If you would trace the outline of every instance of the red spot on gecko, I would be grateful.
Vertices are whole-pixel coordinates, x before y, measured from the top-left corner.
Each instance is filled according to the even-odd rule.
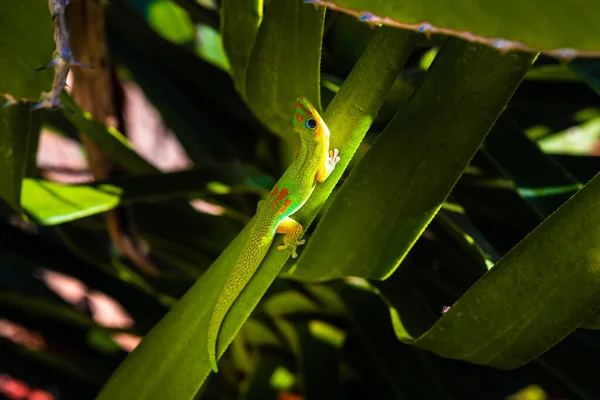
[[[277,194],[279,189],[278,190],[278,186],[277,184],[270,194],[270,198],[271,197]]]
[[[283,215],[291,205],[292,203],[292,201],[288,199],[286,200],[285,200],[284,204],[281,210],[280,209],[280,214],[282,214]]]
[[[289,191],[288,190],[287,188],[283,188],[276,199],[278,201],[283,199],[287,196]]]

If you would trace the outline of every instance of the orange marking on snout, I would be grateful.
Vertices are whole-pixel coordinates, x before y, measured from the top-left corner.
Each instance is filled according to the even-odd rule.
[[[300,108],[309,116],[313,114],[300,102],[298,102],[296,106]]]
[[[288,199],[286,200],[285,200],[284,204],[279,213],[283,215],[291,205],[292,203],[292,201]]]
[[[278,201],[283,199],[287,196],[289,191],[288,190],[287,188],[283,188],[276,199]]]

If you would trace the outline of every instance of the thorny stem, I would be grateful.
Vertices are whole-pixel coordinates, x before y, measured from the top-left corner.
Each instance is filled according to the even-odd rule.
[[[75,59],[72,54],[69,39],[69,33],[66,20],[65,11],[71,0],[48,0],[49,7],[52,18],[54,22],[54,38],[56,45],[55,55],[52,61],[37,70],[55,67],[55,74],[50,92],[43,92],[41,96],[41,100],[30,109],[32,111],[40,109],[55,109],[63,107],[60,100],[60,95],[66,84],[67,76],[71,66],[92,67]]]

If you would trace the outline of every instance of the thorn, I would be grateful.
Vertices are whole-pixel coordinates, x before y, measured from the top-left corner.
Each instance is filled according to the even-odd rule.
[[[48,108],[47,105],[47,101],[43,101],[36,103],[36,104],[29,108],[29,112],[31,112],[44,108]]]
[[[375,16],[369,13],[363,13],[359,18],[360,20],[365,21],[370,21],[374,19],[375,17]]]
[[[55,59],[53,60],[47,64],[43,66],[36,69],[36,71],[40,71],[54,67],[58,64],[57,60]]]
[[[5,95],[6,101],[3,106],[3,108],[5,108],[18,104],[18,101],[13,97],[9,95]]]

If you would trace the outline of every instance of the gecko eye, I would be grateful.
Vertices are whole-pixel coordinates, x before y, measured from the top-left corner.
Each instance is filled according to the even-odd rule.
[[[311,130],[313,130],[316,128],[317,124],[316,120],[312,118],[310,118],[306,120],[306,127]]]

